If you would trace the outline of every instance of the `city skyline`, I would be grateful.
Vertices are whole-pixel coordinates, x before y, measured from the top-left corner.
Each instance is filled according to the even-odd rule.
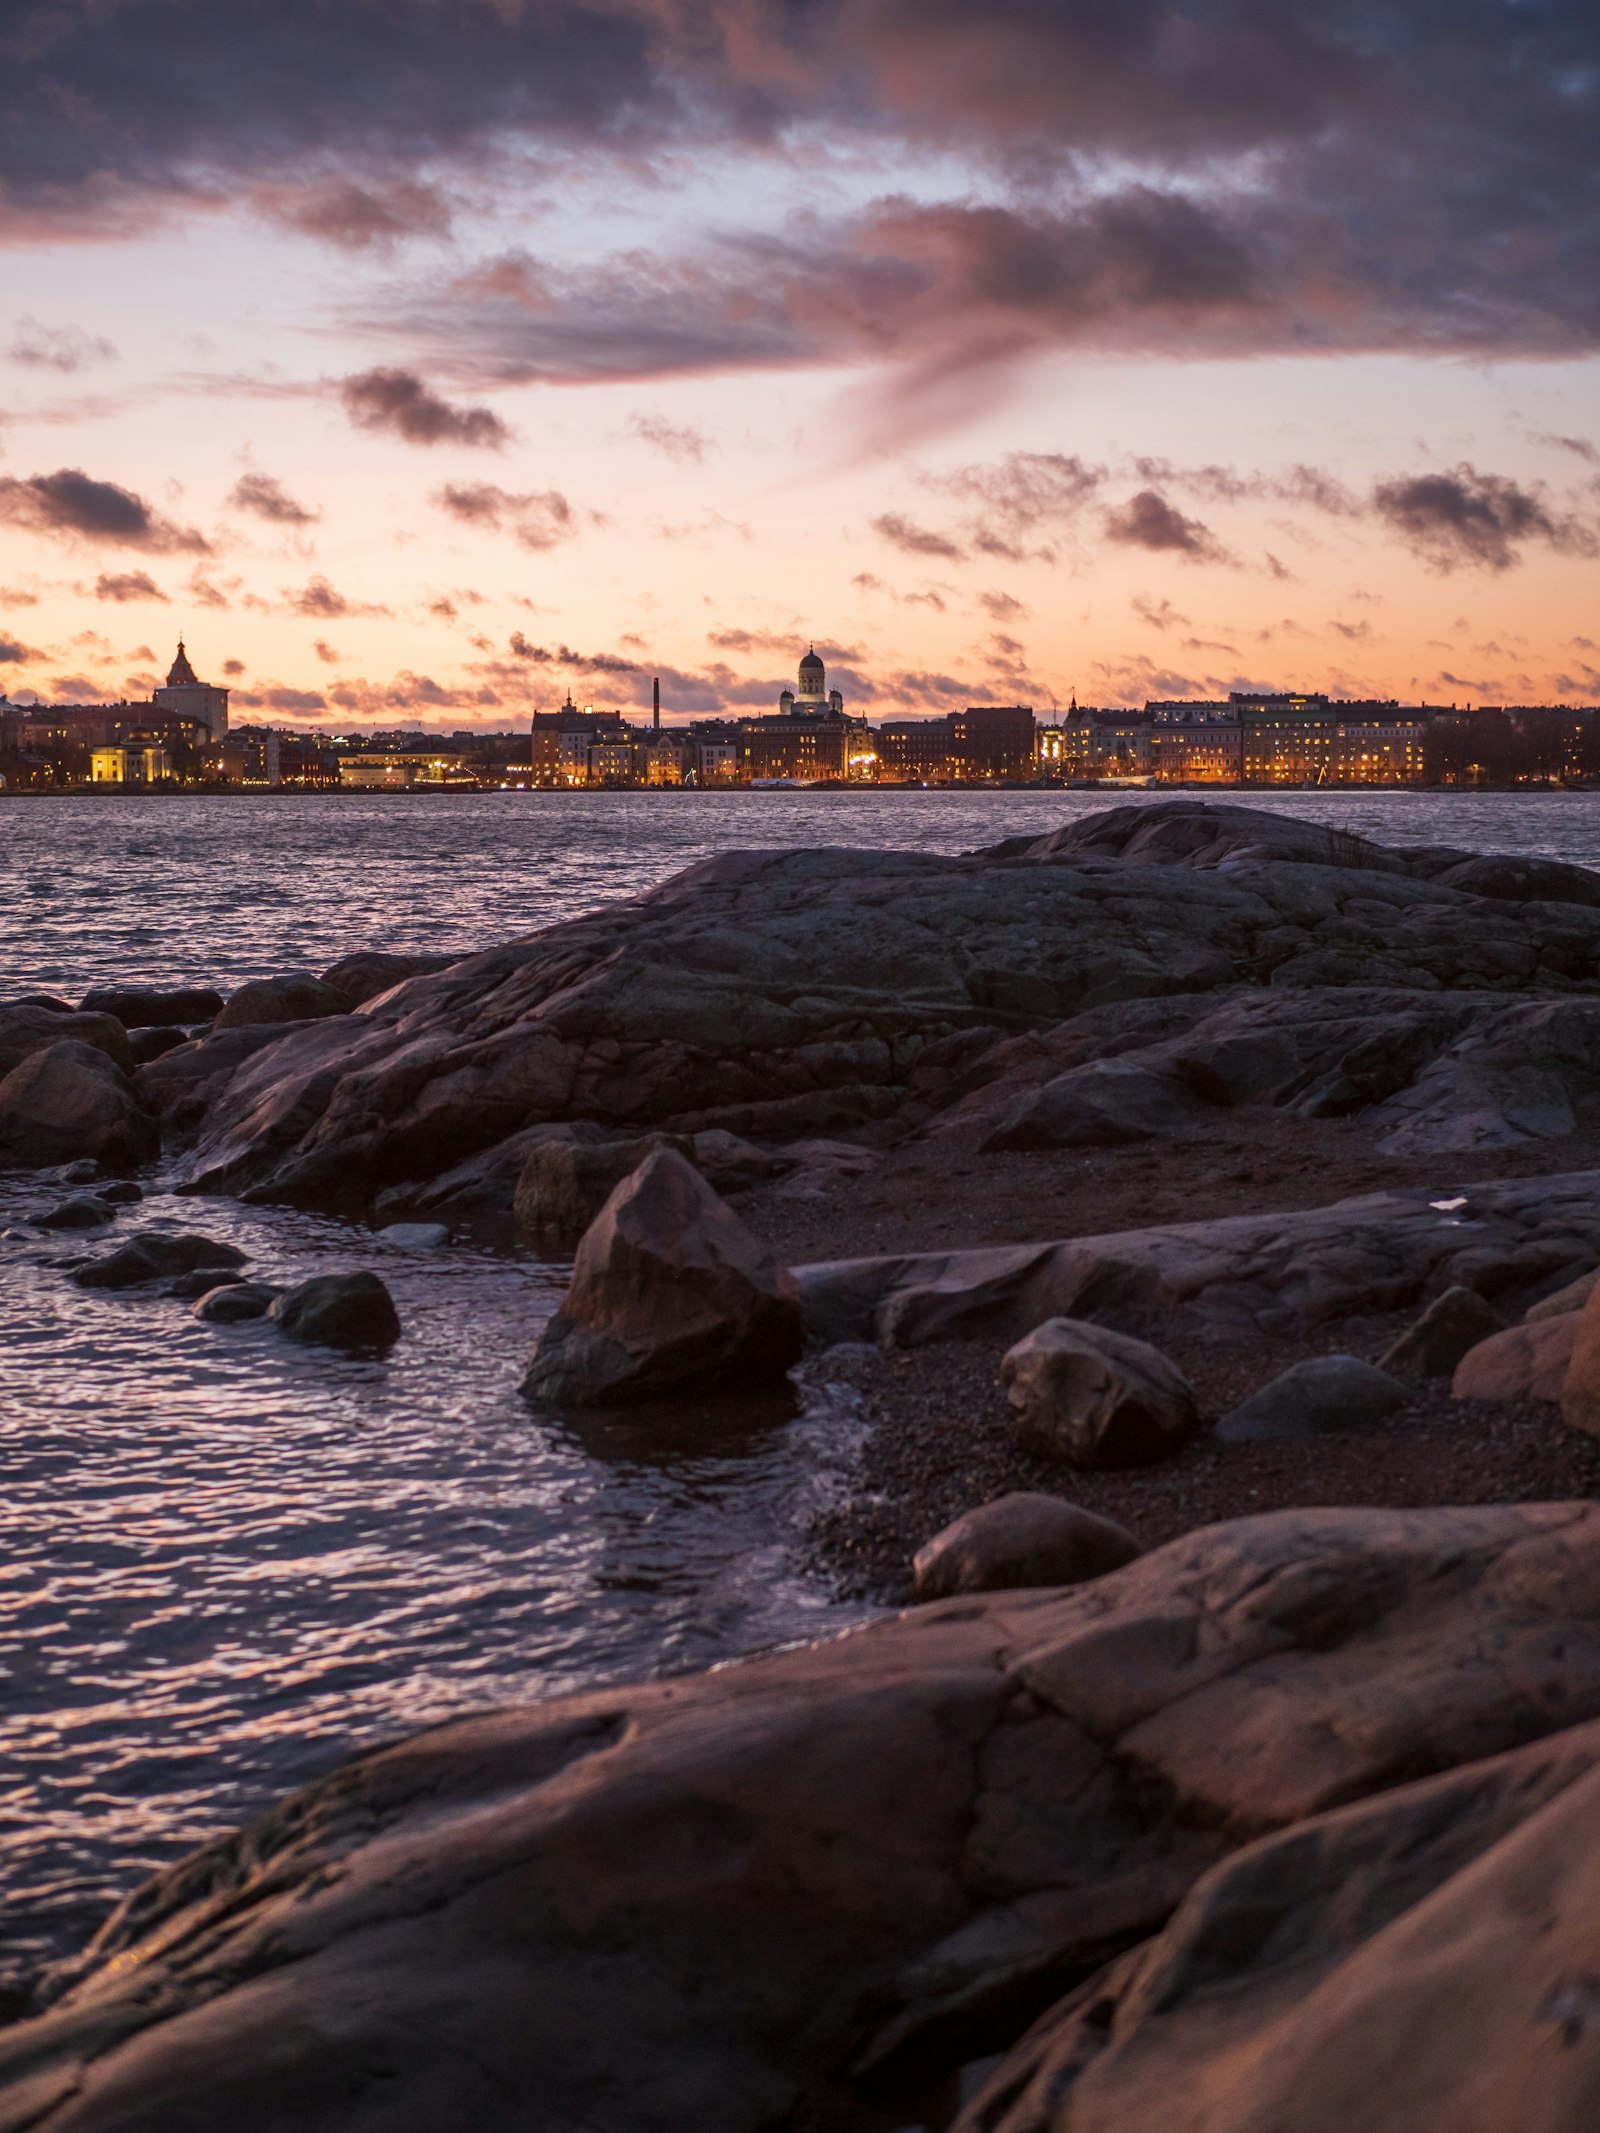
[[[959,8],[850,0],[788,15],[746,0],[616,0],[564,10],[357,4],[276,12],[121,0],[108,10],[21,8],[1,38],[20,114],[0,149],[0,233],[12,252],[13,321],[0,337],[0,694],[51,701],[148,695],[181,632],[244,719],[312,726],[502,727],[564,696],[645,712],[658,673],[669,720],[769,708],[812,636],[853,706],[877,721],[996,701],[1118,704],[1298,685],[1413,702],[1591,702],[1599,698],[1600,408],[1592,165],[1600,28],[1581,8],[1325,10],[991,8],[974,40]]]

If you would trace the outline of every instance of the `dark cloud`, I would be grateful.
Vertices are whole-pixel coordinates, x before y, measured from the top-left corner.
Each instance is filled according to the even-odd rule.
[[[693,425],[677,424],[658,414],[636,414],[627,425],[631,434],[673,460],[698,463],[704,460],[711,441],[703,431]]]
[[[1594,529],[1575,518],[1557,515],[1540,491],[1463,463],[1448,471],[1396,478],[1376,484],[1372,501],[1376,514],[1434,569],[1446,572],[1463,566],[1502,572],[1517,564],[1526,545],[1536,541],[1570,554],[1593,555],[1599,546]]]
[[[29,316],[18,320],[14,338],[8,350],[11,360],[26,367],[47,369],[63,373],[75,372],[89,363],[114,359],[117,351],[110,341],[76,327],[48,328]]]
[[[40,652],[4,635],[0,635],[0,664],[11,664],[20,665],[27,664],[43,656]]]
[[[63,469],[26,478],[0,477],[0,519],[37,533],[107,545],[133,547],[155,552],[208,552],[209,544],[197,531],[179,526],[159,515],[142,497],[113,483],[92,478],[80,469]]]
[[[245,665],[237,659],[230,659],[223,662],[222,670],[226,675],[233,677],[244,674],[246,670]]]
[[[964,561],[964,551],[954,540],[899,513],[885,513],[871,520],[872,528],[885,540],[905,554],[920,557]]]
[[[409,443],[428,446],[445,443],[497,450],[509,440],[509,428],[487,407],[455,407],[428,388],[416,374],[402,369],[378,368],[344,379],[340,393],[349,421],[358,429],[395,434]]]
[[[587,673],[616,674],[636,674],[641,671],[638,662],[610,653],[583,654],[563,644],[553,648],[532,644],[521,631],[513,633],[508,648],[515,659],[541,667],[554,667]]]
[[[1006,592],[997,590],[979,594],[979,603],[996,622],[1006,622],[1025,618],[1031,612],[1024,603]]]
[[[341,657],[337,650],[322,639],[316,639],[313,647],[319,659],[326,664],[338,664]]]
[[[143,600],[166,602],[169,597],[145,571],[133,571],[122,573],[103,573],[98,577],[95,587],[96,599],[121,603]]]
[[[386,616],[392,611],[387,607],[351,601],[321,575],[313,575],[304,588],[296,592],[284,591],[284,601],[289,612],[305,618],[318,620]]]
[[[489,483],[448,484],[435,494],[434,502],[464,524],[511,532],[522,546],[537,552],[551,549],[575,535],[577,529],[574,512],[565,496],[557,491],[513,493]]]
[[[1226,559],[1226,552],[1203,523],[1180,512],[1156,491],[1145,489],[1105,515],[1104,530],[1109,541],[1155,553],[1173,553],[1192,561],[1214,562]]]
[[[320,518],[320,513],[301,504],[288,493],[276,478],[260,472],[252,472],[241,476],[230,495],[229,502],[233,509],[248,512],[271,523],[296,527],[308,525]]]
[[[265,186],[253,195],[255,206],[270,220],[306,236],[351,251],[386,250],[403,241],[419,237],[441,238],[450,235],[453,221],[452,205],[443,191],[434,185],[398,178],[362,182],[349,175],[332,175],[305,185]]]

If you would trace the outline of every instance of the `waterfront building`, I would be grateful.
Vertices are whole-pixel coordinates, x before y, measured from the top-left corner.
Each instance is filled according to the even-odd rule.
[[[827,688],[825,665],[813,645],[798,663],[798,688],[781,691],[777,715],[738,721],[739,775],[746,780],[843,781],[870,775],[874,763],[872,738],[865,719],[846,715],[842,691]]]
[[[228,730],[228,688],[199,682],[188,658],[184,643],[180,637],[175,658],[164,685],[153,692],[151,702],[156,712],[195,726],[203,726],[213,742],[220,742]]]
[[[459,755],[435,751],[357,750],[345,753],[340,760],[340,783],[351,788],[395,790],[429,787],[471,786],[478,782]]]
[[[94,786],[147,787],[168,781],[172,775],[172,762],[169,752],[160,745],[145,743],[94,749],[90,757],[90,781]]]

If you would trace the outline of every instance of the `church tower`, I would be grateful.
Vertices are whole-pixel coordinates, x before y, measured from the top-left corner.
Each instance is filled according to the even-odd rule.
[[[184,643],[180,637],[175,659],[169,671],[166,685],[153,691],[152,701],[157,708],[184,719],[207,725],[213,742],[222,740],[228,729],[228,688],[200,683],[189,660]]]

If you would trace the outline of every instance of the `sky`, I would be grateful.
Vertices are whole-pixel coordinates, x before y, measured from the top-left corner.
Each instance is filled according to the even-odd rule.
[[[0,691],[25,702],[140,697],[162,678],[181,632],[201,678],[229,684],[236,716],[312,728],[511,726],[562,700],[640,708],[659,674],[667,720],[773,704],[813,640],[852,711],[902,717],[984,702],[1121,704],[1275,686],[1435,702],[1600,702],[1600,21],[1591,0],[485,0],[0,0],[0,245]]]

